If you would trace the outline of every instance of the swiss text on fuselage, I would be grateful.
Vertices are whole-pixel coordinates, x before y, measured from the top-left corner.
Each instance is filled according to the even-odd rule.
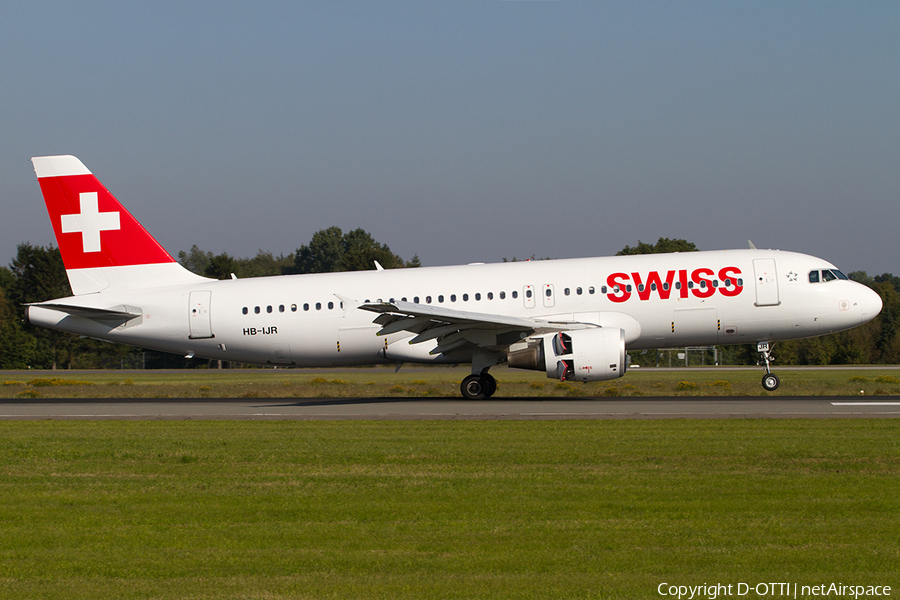
[[[619,303],[629,300],[636,290],[637,298],[642,301],[650,300],[653,294],[664,300],[669,299],[675,291],[676,297],[687,298],[691,296],[699,298],[709,298],[717,292],[727,297],[739,296],[743,290],[742,272],[738,267],[728,266],[720,269],[717,274],[712,268],[698,268],[691,271],[684,269],[666,271],[663,276],[657,271],[651,271],[644,277],[638,272],[629,273],[619,272],[610,274],[607,279],[607,285],[610,290],[607,296],[611,301]]]

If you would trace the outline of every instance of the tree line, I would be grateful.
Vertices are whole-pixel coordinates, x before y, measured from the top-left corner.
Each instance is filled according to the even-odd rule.
[[[0,267],[0,369],[97,368],[180,368],[206,366],[207,361],[97,341],[30,325],[24,322],[24,304],[67,296],[71,294],[60,253],[57,248],[22,243],[17,248],[17,254],[8,267]],[[315,233],[309,243],[301,246],[294,253],[276,256],[261,249],[255,257],[237,258],[225,253],[216,254],[194,247],[178,254],[179,263],[198,274],[219,279],[230,278],[232,273],[239,278],[275,275],[374,269],[375,260],[385,269],[421,266],[418,257],[405,261],[361,228],[345,233],[335,226]],[[884,308],[876,319],[852,330],[822,337],[776,343],[773,351],[779,365],[871,364],[900,364],[900,278],[889,273],[873,276],[861,271],[847,274],[850,278],[874,289],[882,298]],[[639,243],[634,247],[626,246],[618,255],[697,250],[693,243],[661,237],[656,244]],[[727,348],[728,364],[756,364],[756,347],[746,344]],[[633,356],[638,364],[655,364],[655,354]]]

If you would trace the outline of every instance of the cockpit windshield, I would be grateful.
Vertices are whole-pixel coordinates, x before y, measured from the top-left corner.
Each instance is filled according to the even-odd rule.
[[[837,280],[847,280],[848,278],[843,272],[837,269],[823,269],[821,270],[814,270],[809,272],[809,282],[812,283],[827,282]]]

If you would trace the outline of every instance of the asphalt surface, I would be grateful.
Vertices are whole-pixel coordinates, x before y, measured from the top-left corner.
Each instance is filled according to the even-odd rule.
[[[896,397],[820,397],[722,398],[590,398],[566,399],[503,398],[469,402],[460,398],[425,399],[375,398],[293,399],[66,399],[0,400],[0,420],[264,420],[524,420],[701,418],[706,419],[751,418],[900,418],[900,400]]]

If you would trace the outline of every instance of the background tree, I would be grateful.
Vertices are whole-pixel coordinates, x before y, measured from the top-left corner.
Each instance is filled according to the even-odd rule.
[[[308,245],[303,245],[295,251],[295,273],[324,273],[342,270],[340,267],[343,250],[342,243],[343,234],[340,228],[334,226],[315,232]]]
[[[682,239],[672,239],[660,237],[655,245],[645,243],[639,240],[637,245],[633,247],[626,245],[617,255],[654,254],[659,253],[682,252],[690,252],[698,250],[695,244]]]
[[[31,363],[32,357],[36,348],[36,338],[24,332],[22,328],[21,318],[15,304],[8,299],[7,292],[14,284],[14,278],[11,271],[4,267],[0,267],[0,369],[20,369],[27,368]]]
[[[339,227],[330,227],[314,234],[309,244],[299,247],[295,254],[294,273],[325,273],[329,272],[369,270],[373,269],[375,260],[386,269],[410,266],[418,266],[418,256],[408,265],[398,256],[392,253],[387,245],[378,242],[367,232],[360,228],[344,234]]]
[[[189,252],[180,251],[178,254],[178,261],[182,266],[196,274],[200,275],[204,275],[213,257],[212,252],[205,252],[199,249],[197,245],[193,245]]]
[[[203,274],[204,276],[216,279],[229,279],[236,270],[236,265],[235,260],[229,254],[223,253],[213,256],[209,262]]]

